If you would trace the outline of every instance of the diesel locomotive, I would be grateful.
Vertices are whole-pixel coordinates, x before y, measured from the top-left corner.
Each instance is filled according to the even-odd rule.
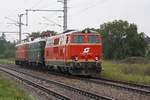
[[[98,73],[102,71],[102,65],[101,67],[102,59],[102,37],[100,33],[90,32],[73,31],[68,31],[57,35],[44,38],[39,38],[32,41],[26,41],[17,45],[16,46],[16,64],[19,65],[33,66],[36,68],[41,67],[47,69],[60,71],[64,73],[69,73],[73,75],[92,75]]]

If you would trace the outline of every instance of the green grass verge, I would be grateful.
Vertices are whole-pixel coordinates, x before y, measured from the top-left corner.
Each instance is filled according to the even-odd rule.
[[[32,100],[31,97],[27,96],[23,90],[19,89],[19,87],[17,87],[15,83],[8,79],[3,77],[4,76],[0,75],[0,100]]]
[[[15,64],[15,59],[14,58],[11,58],[7,59],[0,59],[0,64]]]
[[[117,80],[125,81],[134,83],[143,84],[150,85],[150,64],[124,64],[118,63],[114,61],[103,61],[102,67],[104,68],[104,72],[103,70],[99,75],[102,77],[110,79]]]

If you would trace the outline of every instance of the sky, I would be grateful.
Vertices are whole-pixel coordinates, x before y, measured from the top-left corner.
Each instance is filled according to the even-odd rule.
[[[138,32],[143,32],[150,36],[150,29],[149,25],[150,13],[150,0],[68,0],[68,29],[76,29],[81,30],[88,27],[93,28],[99,28],[102,23],[106,22],[110,22],[114,20],[125,20],[129,22],[130,23],[135,23],[138,27]],[[56,9],[60,10],[63,9],[63,4],[57,0],[1,0],[0,7],[0,32],[7,31],[13,31],[18,32],[18,26],[14,25],[19,21],[18,14],[20,14],[25,13],[25,9],[44,9],[48,10],[53,9],[57,10]],[[29,22],[28,20],[29,25],[27,27],[23,25],[22,32],[24,33],[28,33],[35,32],[39,31],[40,32],[47,30],[54,30],[58,32],[62,32],[63,28],[58,26],[59,25],[53,24],[56,23],[62,25],[63,23],[63,17],[62,19],[63,13],[61,12],[29,12]],[[20,37],[18,33],[7,33],[7,39],[12,41],[16,40]],[[22,19],[22,20],[25,25],[26,20],[25,19],[25,14]],[[23,33],[22,38],[24,38],[28,35]]]

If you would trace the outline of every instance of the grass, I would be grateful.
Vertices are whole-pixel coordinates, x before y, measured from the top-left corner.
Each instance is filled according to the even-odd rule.
[[[99,76],[110,79],[117,80],[125,81],[134,83],[143,84],[150,85],[150,63],[148,64],[124,64],[118,63],[115,61],[103,61],[102,67],[103,65],[104,71],[98,75],[101,75]]]
[[[17,85],[12,81],[5,77],[3,77],[0,73],[0,100],[33,100],[33,97],[28,96],[23,90],[19,89],[19,87],[17,87]],[[14,58],[11,58],[7,59],[0,59],[0,64],[15,64],[15,59]]]
[[[27,96],[24,92],[23,90],[19,89],[19,87],[17,87],[15,83],[11,81],[6,78],[4,78],[1,74],[0,77],[0,100],[32,100],[31,97]]]
[[[14,58],[11,58],[7,59],[0,59],[0,64],[15,64],[15,59]]]

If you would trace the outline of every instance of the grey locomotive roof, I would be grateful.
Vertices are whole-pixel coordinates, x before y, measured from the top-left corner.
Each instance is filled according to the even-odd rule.
[[[46,41],[46,39],[44,38],[37,38],[32,41],[28,42],[28,44],[36,43],[37,42]]]
[[[42,41],[46,41],[46,39],[44,38],[37,38],[32,41],[28,42],[23,42],[19,44],[16,45],[16,47],[19,46],[26,44],[30,44]]]

